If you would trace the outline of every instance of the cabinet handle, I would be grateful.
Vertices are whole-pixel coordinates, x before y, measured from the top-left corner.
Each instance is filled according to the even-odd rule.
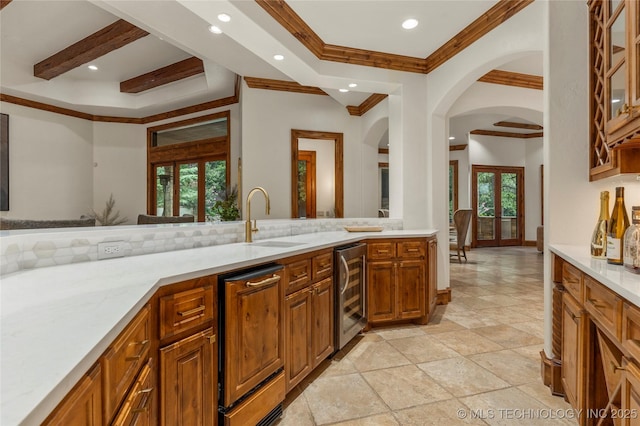
[[[273,276],[260,281],[256,282],[247,281],[245,285],[248,287],[256,287],[268,285],[279,281],[280,277],[279,276],[274,274]]]
[[[142,406],[139,407],[131,410],[132,413],[141,413],[148,412],[151,401],[152,398],[150,396],[144,400]],[[150,394],[153,390],[155,388],[150,388],[146,389],[143,389],[136,393],[136,395],[143,394]]]
[[[599,308],[606,308],[607,305],[605,304],[600,303],[600,301],[596,299],[588,299],[588,302],[592,304],[594,307]]]
[[[126,361],[135,361],[141,358],[145,352],[149,344],[149,340],[143,340],[143,341],[131,343],[130,345],[142,345],[140,352],[136,355],[128,357],[125,358]]]
[[[388,251],[390,250],[382,250],[378,249],[377,252],[377,253],[381,254],[390,252]]]
[[[205,310],[205,305],[201,305],[193,309],[188,310],[183,312],[181,311],[180,311],[176,313],[180,316],[190,316],[197,313],[202,312]]]
[[[417,252],[420,250],[417,248],[409,248],[405,251],[410,252]]]
[[[612,370],[614,373],[619,370],[624,371],[626,371],[626,369],[627,368],[616,365],[613,361],[610,361],[610,365]]]
[[[298,275],[294,275],[293,278],[296,279],[300,279],[305,278],[307,277],[307,273],[306,272]]]
[[[215,335],[207,336],[207,338],[210,344],[212,344],[216,342],[216,335],[214,334]]]

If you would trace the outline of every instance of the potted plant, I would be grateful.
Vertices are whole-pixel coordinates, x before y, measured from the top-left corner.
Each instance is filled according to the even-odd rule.
[[[239,219],[240,215],[237,202],[238,200],[238,195],[237,186],[227,187],[223,193],[218,197],[219,199],[215,201],[213,206],[210,210],[210,215],[218,218],[222,221],[234,221]]]

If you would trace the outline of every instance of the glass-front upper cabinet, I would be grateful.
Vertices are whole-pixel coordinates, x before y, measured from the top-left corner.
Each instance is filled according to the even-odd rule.
[[[590,87],[591,91],[590,112],[590,181],[623,173],[640,173],[640,5],[638,0],[589,0],[590,20]]]

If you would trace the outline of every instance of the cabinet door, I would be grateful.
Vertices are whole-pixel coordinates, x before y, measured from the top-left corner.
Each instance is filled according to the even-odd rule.
[[[288,392],[300,382],[312,370],[312,336],[312,291],[309,289],[304,289],[286,297],[285,302],[285,349],[286,391]]]
[[[623,373],[622,392],[620,417],[622,417],[622,425],[627,426],[635,425],[638,423],[640,416],[640,369],[630,362],[625,361],[624,359],[623,364],[624,375]]]
[[[428,254],[427,252],[428,260],[427,283],[427,298],[428,304],[427,311],[430,318],[435,311],[437,300],[437,240],[429,240],[428,247]]]
[[[42,425],[51,426],[97,426],[102,425],[101,380],[101,370],[100,365],[96,365],[86,376],[84,376],[76,386],[68,395],[65,399],[45,421]]]
[[[563,298],[563,330],[562,353],[562,382],[566,398],[574,409],[584,409],[584,365],[585,359],[584,352],[587,321],[581,308],[571,295],[564,293]]]
[[[368,292],[367,296],[368,306],[367,312],[369,322],[389,320],[395,319],[396,305],[395,279],[396,271],[394,262],[390,261],[383,261],[379,262],[369,262],[368,267],[367,288]]]
[[[398,307],[397,318],[402,319],[418,318],[424,315],[426,311],[425,286],[425,260],[411,260],[409,261],[400,261],[398,268],[397,291]]]
[[[217,341],[213,329],[209,329],[183,339],[171,345],[160,349],[160,371],[161,397],[160,424],[164,426],[188,425],[201,426],[211,426],[217,424]]]
[[[267,276],[257,277],[249,282],[242,280],[225,282],[226,289],[225,296],[226,309],[224,323],[226,328],[225,345],[225,359],[230,361],[225,363],[224,390],[224,405],[227,406],[252,389],[284,365],[284,292],[282,284],[282,271]]]
[[[314,368],[318,365],[332,353],[334,349],[334,287],[332,278],[328,278],[315,284],[312,288],[312,323],[313,365]]]

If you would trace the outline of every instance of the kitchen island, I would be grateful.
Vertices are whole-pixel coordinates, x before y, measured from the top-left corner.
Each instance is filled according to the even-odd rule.
[[[1,421],[2,425],[35,424],[41,422],[56,406],[90,368],[161,286],[178,282],[253,266],[312,251],[367,239],[390,238],[432,237],[437,234],[436,230],[396,230],[370,233],[322,232],[272,239],[297,244],[289,247],[239,243],[98,261],[19,271],[2,277],[1,291],[2,351],[2,372]]]

